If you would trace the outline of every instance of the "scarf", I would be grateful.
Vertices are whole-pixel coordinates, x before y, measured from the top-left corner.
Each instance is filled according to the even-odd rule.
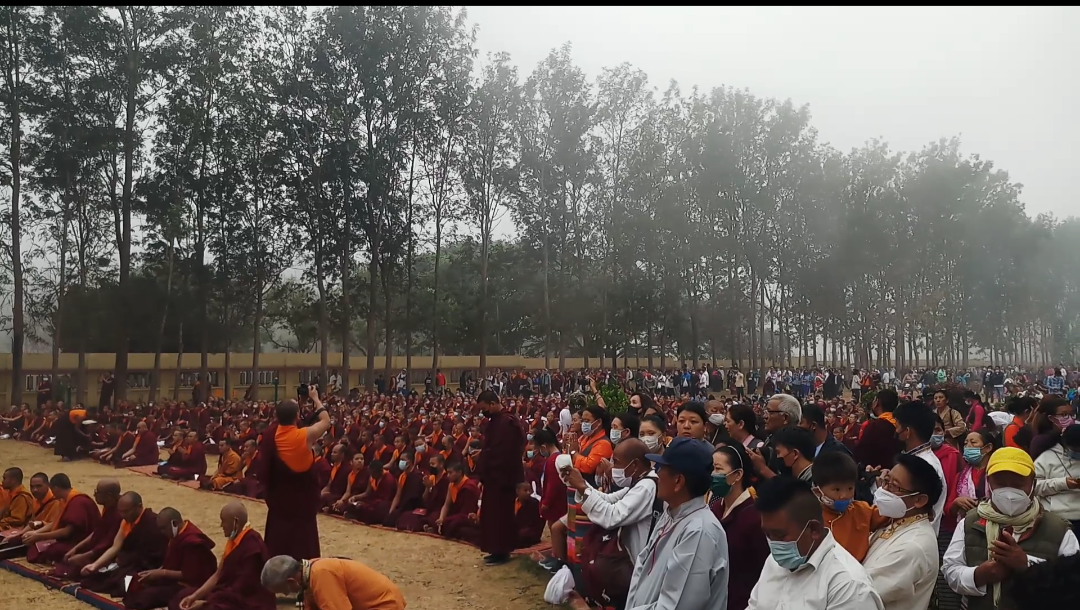
[[[1042,510],[1040,502],[1033,500],[1026,511],[1014,517],[999,513],[992,505],[990,501],[986,499],[977,506],[978,516],[985,521],[985,528],[988,551],[992,548],[992,543],[999,538],[1002,526],[1011,526],[1017,535],[1018,541],[1022,534],[1032,529],[1037,522]],[[999,606],[1001,591],[1000,583],[993,585],[993,603],[995,609]]]

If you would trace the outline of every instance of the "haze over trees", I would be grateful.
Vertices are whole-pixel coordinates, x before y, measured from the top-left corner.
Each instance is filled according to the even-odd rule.
[[[52,345],[54,368],[60,353],[116,352],[117,398],[123,398],[129,352],[201,352],[204,372],[211,352],[253,351],[256,379],[261,348],[322,352],[323,379],[329,351],[366,355],[365,384],[374,382],[376,355],[407,354],[412,369],[434,368],[445,354],[510,354],[541,356],[553,368],[569,357],[589,357],[591,366],[617,367],[634,355],[660,368],[695,359],[732,358],[745,368],[804,357],[869,366],[966,365],[972,352],[998,363],[1072,361],[1080,335],[1080,224],[1025,212],[1019,183],[948,135],[918,151],[896,151],[880,140],[842,152],[817,137],[809,108],[730,87],[655,82],[627,63],[588,75],[575,65],[571,47],[557,48],[537,66],[517,66],[507,54],[478,56],[473,26],[460,9],[445,7],[139,7],[9,7],[0,8],[0,178],[4,196],[0,296],[10,304],[15,402],[20,401],[22,352],[29,336]],[[74,383],[79,398],[93,381],[78,374]],[[511,222],[517,235],[503,240],[496,229]]]

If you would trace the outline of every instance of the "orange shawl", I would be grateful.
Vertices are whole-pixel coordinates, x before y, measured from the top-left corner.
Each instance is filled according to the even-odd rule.
[[[134,526],[140,522],[142,517],[145,513],[146,510],[145,507],[133,523],[129,523],[125,520],[122,520],[120,528],[121,533],[126,537],[132,530]]]
[[[451,503],[455,503],[457,499],[458,493],[461,488],[469,479],[467,476],[463,476],[461,480],[457,484],[451,483],[449,487],[448,493]]]
[[[244,537],[251,529],[250,524],[245,524],[236,537],[227,541],[224,550],[222,560],[228,557],[231,552],[239,545]]]
[[[279,457],[285,465],[295,472],[305,472],[310,469],[314,462],[314,456],[307,444],[307,432],[303,429],[292,426],[279,426],[275,433],[275,441]]]

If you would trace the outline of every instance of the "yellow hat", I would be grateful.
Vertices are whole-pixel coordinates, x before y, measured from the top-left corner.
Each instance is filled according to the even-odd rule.
[[[1021,449],[1013,447],[1005,447],[997,450],[991,455],[987,468],[987,475],[992,475],[999,472],[1012,472],[1024,476],[1031,476],[1034,472],[1034,466],[1033,461],[1029,454]]]

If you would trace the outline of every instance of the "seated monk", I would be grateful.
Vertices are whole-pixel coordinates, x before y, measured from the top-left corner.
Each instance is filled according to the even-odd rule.
[[[246,507],[238,501],[232,501],[221,510],[221,526],[227,540],[221,561],[213,575],[199,587],[188,587],[173,597],[169,604],[169,610],[273,610],[277,607],[274,595],[261,584],[261,572],[269,557],[269,553],[261,535],[249,525]]]
[[[332,448],[330,455],[330,461],[332,465],[329,480],[320,493],[321,511],[328,512],[333,505],[343,498],[348,484],[348,477],[352,467],[346,461],[346,449],[344,443],[337,443]]]
[[[417,470],[414,463],[415,455],[412,451],[406,451],[400,455],[397,466],[400,472],[397,478],[396,492],[387,515],[382,524],[387,527],[395,527],[402,514],[423,508],[423,495],[425,488],[423,475]]]
[[[424,531],[425,525],[434,526],[444,503],[449,485],[449,480],[446,476],[443,457],[437,454],[428,459],[428,476],[424,476],[424,488],[421,507],[401,514],[396,524],[397,529],[404,531],[417,532]]]
[[[224,490],[228,493],[234,493],[254,498],[262,498],[262,492],[261,483],[258,478],[258,473],[260,469],[259,454],[256,441],[249,440],[244,442],[241,457],[243,470],[241,479],[227,486]]]
[[[391,504],[396,494],[397,483],[393,476],[383,468],[383,464],[376,459],[369,464],[370,475],[367,488],[356,501],[346,508],[346,515],[362,523],[371,525],[382,524],[389,512]]]
[[[164,448],[168,455],[163,464],[159,465],[157,473],[160,476],[166,476],[166,468],[171,467],[180,467],[183,463],[186,434],[184,430],[176,427],[172,433]]]
[[[198,434],[194,429],[186,433],[183,446],[179,452],[181,456],[178,463],[159,467],[159,474],[165,478],[177,480],[196,480],[205,477],[207,465],[204,445],[198,439]]]
[[[87,536],[63,555],[61,561],[55,563],[50,575],[64,579],[77,579],[82,568],[100,557],[112,544],[119,529],[122,520],[117,507],[121,491],[120,483],[117,479],[107,478],[99,481],[95,487],[94,500],[102,507],[101,516],[91,534]]]
[[[133,578],[123,598],[123,606],[129,610],[148,610],[167,607],[180,592],[189,586],[202,586],[214,573],[218,564],[212,549],[216,544],[193,524],[183,519],[180,513],[175,508],[165,507],[157,514],[157,525],[169,542],[161,568],[143,571]]]
[[[233,441],[224,438],[218,442],[218,450],[219,456],[217,470],[214,475],[201,481],[200,488],[218,491],[224,491],[227,486],[241,479],[243,472],[243,461],[233,448]]]
[[[118,467],[133,467],[153,465],[159,463],[159,448],[157,444],[158,438],[157,434],[150,430],[145,421],[141,421],[137,424],[136,433],[136,439],[131,448],[122,455]]]
[[[117,464],[121,459],[134,445],[136,437],[135,433],[125,430],[117,436],[115,444],[108,448],[101,450],[96,453],[91,451],[91,456],[99,462],[103,464]]]
[[[31,563],[50,564],[61,560],[69,550],[93,532],[100,518],[100,514],[96,505],[90,497],[73,489],[69,478],[66,474],[57,473],[50,480],[50,488],[54,497],[61,501],[62,508],[56,520],[36,531],[24,534],[23,541],[27,546],[27,558]]]
[[[97,559],[82,568],[80,586],[95,592],[121,598],[125,592],[125,578],[147,570],[161,568],[168,542],[157,523],[157,515],[150,509],[144,507],[141,496],[137,492],[130,491],[122,494],[118,502],[118,510],[123,520],[111,546]],[[117,568],[104,572],[100,571],[114,563]]]
[[[351,463],[351,469],[348,476],[347,486],[342,497],[329,508],[334,514],[344,514],[347,508],[355,505],[366,490],[369,483],[370,475],[369,470],[365,467],[363,453],[357,452],[353,457]]]
[[[27,546],[24,539],[28,534],[40,531],[47,531],[59,517],[63,507],[62,501],[54,496],[49,484],[48,476],[43,473],[35,473],[30,480],[30,491],[33,498],[33,506],[30,520],[24,528],[13,528],[6,531],[0,532],[0,558],[5,559],[25,555]]]
[[[517,535],[517,540],[515,544],[515,549],[521,549],[533,546],[540,543],[546,522],[540,516],[540,502],[532,494],[531,483],[523,482],[518,484],[516,488],[517,496],[515,503],[515,528]]]
[[[435,523],[435,528],[425,528],[425,532],[436,530],[445,537],[473,542],[465,537],[471,535],[475,525],[468,517],[476,514],[481,493],[479,483],[473,479],[465,475],[464,468],[460,462],[455,462],[447,465],[447,473],[450,483],[445,501],[438,518]]]
[[[34,498],[30,491],[23,487],[23,471],[16,467],[5,469],[0,485],[6,494],[6,506],[0,513],[0,534],[13,530],[22,530],[28,525],[32,518],[34,507]]]

